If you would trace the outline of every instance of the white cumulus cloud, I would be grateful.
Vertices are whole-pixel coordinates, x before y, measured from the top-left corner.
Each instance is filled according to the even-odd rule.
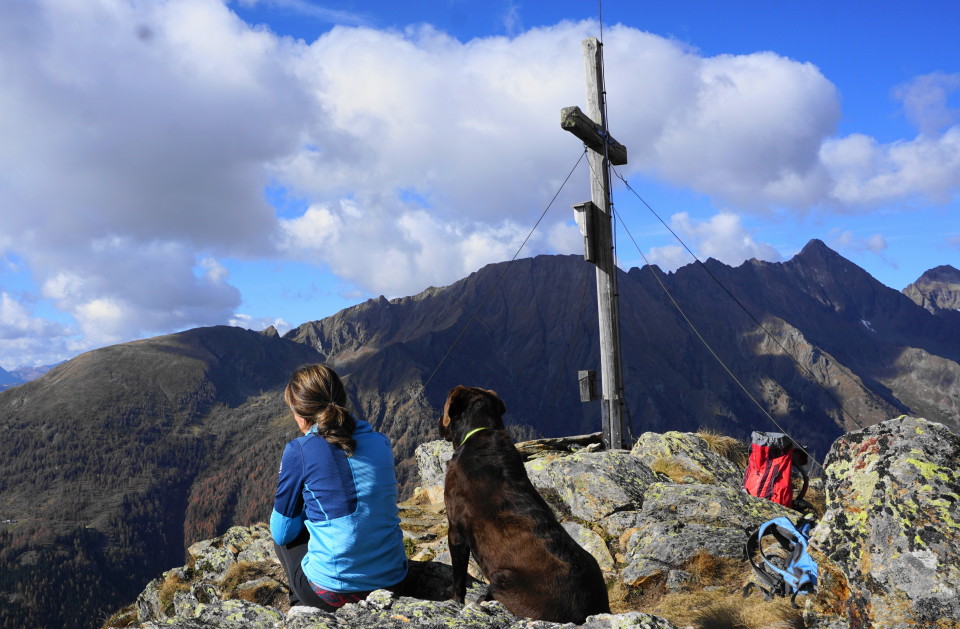
[[[678,234],[697,255],[702,260],[713,258],[730,265],[738,265],[745,260],[754,258],[766,261],[780,261],[782,257],[775,247],[770,244],[756,241],[750,231],[742,225],[740,217],[733,213],[723,212],[717,214],[705,221],[695,221],[685,211],[672,215],[670,222],[671,229]],[[672,270],[694,261],[693,257],[682,246],[670,245],[662,247],[652,247],[647,257],[650,263],[659,265],[666,270]]]
[[[484,264],[512,257],[580,154],[579,141],[559,128],[559,109],[584,102],[581,39],[596,32],[596,23],[580,22],[526,30],[507,12],[517,34],[460,41],[427,25],[387,31],[368,28],[357,14],[320,13],[342,23],[307,43],[243,23],[222,0],[0,2],[0,256],[14,255],[25,266],[44,297],[76,321],[79,346],[240,319],[241,294],[231,283],[228,260],[307,260],[368,293],[398,296],[454,281]],[[960,127],[946,100],[959,86],[955,75],[923,76],[896,91],[918,137],[886,144],[864,135],[833,137],[841,106],[836,87],[813,65],[771,53],[705,56],[681,43],[622,25],[604,29],[611,131],[631,152],[623,173],[654,177],[714,198],[725,210],[703,224],[678,214],[673,222],[697,243],[699,253],[736,264],[747,257],[779,259],[771,245],[755,241],[735,213],[750,211],[861,211],[898,200],[950,201],[960,187]],[[585,199],[586,182],[578,175],[558,198],[522,254],[581,252],[580,237],[570,222],[569,204]],[[302,210],[276,209],[265,200],[268,187],[303,201]],[[304,11],[314,6],[299,0],[261,0],[283,10]],[[667,267],[677,252],[663,248],[653,252]]]

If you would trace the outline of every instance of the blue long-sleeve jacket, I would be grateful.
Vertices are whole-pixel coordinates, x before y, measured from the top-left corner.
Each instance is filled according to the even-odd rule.
[[[313,431],[286,444],[283,454],[275,502],[270,524],[274,540],[281,545],[291,542],[306,525],[310,535],[308,550],[302,562],[304,573],[311,582],[327,590],[338,592],[367,591],[396,585],[406,576],[407,564],[398,517],[396,482],[393,457],[388,438],[374,431],[368,423],[358,420],[353,436],[357,445],[351,458]]]

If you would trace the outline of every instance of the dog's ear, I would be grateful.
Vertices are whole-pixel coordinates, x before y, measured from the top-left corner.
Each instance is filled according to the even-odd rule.
[[[458,385],[452,389],[448,395],[440,422],[441,430],[445,429],[449,430],[452,419],[462,413],[468,401],[467,393],[468,389],[462,385]]]
[[[494,398],[495,402],[495,409],[496,407],[501,415],[505,414],[507,410],[504,403],[495,391],[491,390],[485,391]]]
[[[443,414],[444,420],[449,425],[451,419],[455,417],[459,417],[463,412],[470,400],[470,389],[460,384],[451,389],[450,394],[447,398],[447,403]]]

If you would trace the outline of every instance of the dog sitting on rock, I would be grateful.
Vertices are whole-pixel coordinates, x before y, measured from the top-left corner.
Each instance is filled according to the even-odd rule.
[[[444,499],[449,526],[448,539],[453,568],[452,599],[464,602],[468,561],[471,551],[490,585],[483,600],[497,600],[516,616],[561,623],[570,622],[581,624],[589,615],[610,612],[605,582],[597,561],[566,532],[528,478],[521,456],[505,431],[502,416],[507,409],[495,392],[473,387],[457,386],[448,395],[439,425],[441,435],[454,444],[455,451],[447,466]]]

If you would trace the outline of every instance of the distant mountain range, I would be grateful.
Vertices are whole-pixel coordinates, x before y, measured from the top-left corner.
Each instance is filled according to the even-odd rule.
[[[280,394],[290,372],[299,364],[316,361],[331,363],[344,378],[356,412],[391,437],[404,496],[413,489],[416,445],[437,438],[435,424],[447,390],[459,383],[495,389],[506,402],[511,429],[519,439],[599,431],[599,405],[579,402],[577,370],[598,368],[594,268],[577,256],[544,256],[487,266],[451,285],[397,300],[374,299],[280,335],[272,328],[260,333],[229,327],[204,328],[91,351],[0,395],[0,520],[17,520],[0,526],[0,626],[72,627],[128,601],[165,568],[182,564],[184,544],[215,536],[229,526],[268,518],[281,448],[295,430]],[[709,428],[747,440],[752,430],[778,430],[763,411],[822,460],[830,444],[845,431],[909,412],[960,430],[960,324],[958,271],[949,266],[932,269],[902,293],[881,284],[816,239],[785,264],[752,260],[734,268],[711,259],[667,274],[652,266],[619,273],[625,389],[632,433]]]
[[[34,379],[40,376],[48,371],[56,365],[33,366],[22,366],[9,371],[0,368],[0,390],[19,385]]]

